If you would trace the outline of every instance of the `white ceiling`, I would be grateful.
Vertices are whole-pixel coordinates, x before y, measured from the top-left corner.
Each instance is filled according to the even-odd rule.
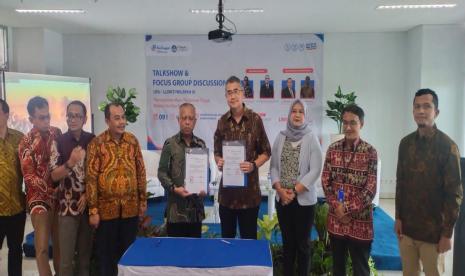
[[[225,9],[262,8],[265,12],[260,14],[226,14],[237,26],[238,34],[258,34],[336,32],[360,32],[403,31],[422,24],[465,24],[465,0],[225,0]],[[0,0],[0,24],[15,27],[43,27],[63,33],[87,33],[164,34],[205,34],[209,31],[217,28],[214,14],[191,14],[189,9],[217,9],[218,0],[53,0]],[[376,10],[375,6],[390,4],[431,4],[433,3],[457,3],[457,8],[426,10],[422,9],[410,10]],[[28,9],[85,9],[88,13],[69,15],[44,15],[18,14],[13,10],[17,8]]]

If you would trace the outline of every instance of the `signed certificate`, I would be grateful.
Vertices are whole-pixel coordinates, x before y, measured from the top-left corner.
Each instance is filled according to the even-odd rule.
[[[240,163],[244,161],[246,156],[245,153],[245,143],[242,141],[224,141],[222,149],[224,162],[223,169],[223,187],[242,187],[246,186],[246,176],[240,169]]]
[[[201,191],[207,192],[208,184],[208,149],[198,148],[186,148],[185,155],[185,164],[186,168],[185,181],[185,188],[188,192],[197,194]]]

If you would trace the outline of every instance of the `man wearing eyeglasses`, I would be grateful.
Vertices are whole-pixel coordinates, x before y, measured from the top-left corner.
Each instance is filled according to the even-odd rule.
[[[49,106],[47,100],[41,97],[37,96],[30,99],[27,105],[27,110],[29,115],[29,119],[33,127],[22,139],[19,145],[19,158],[26,188],[26,198],[28,210],[30,212],[32,224],[34,229],[34,242],[38,271],[41,276],[51,276],[52,274],[49,264],[49,255],[48,251],[50,234],[52,235],[53,249],[53,265],[56,274],[59,270],[59,247],[57,231],[56,202],[56,195],[49,169],[50,153],[52,142],[62,133],[58,128],[50,126],[50,119]]]
[[[327,151],[322,176],[322,185],[329,208],[327,220],[327,227],[331,243],[333,260],[333,276],[345,276],[348,251],[352,261],[353,275],[362,276],[370,276],[370,270],[368,262],[374,233],[373,226],[373,210],[372,201],[376,193],[377,167],[377,152],[374,147],[360,138],[360,132],[364,124],[364,110],[356,105],[349,105],[343,109],[342,114],[344,138],[330,145]]]
[[[60,248],[60,267],[59,276],[73,275],[73,271],[77,271],[77,275],[88,275],[92,243],[92,229],[89,224],[85,181],[85,159],[87,146],[95,136],[83,130],[83,127],[87,120],[87,113],[86,106],[80,101],[73,101],[68,104],[66,116],[68,128],[68,131],[59,137],[52,144],[50,160],[51,178],[55,181],[59,181],[57,197],[58,201],[58,229]],[[73,269],[73,263],[75,252],[78,259],[75,263],[80,265],[77,269]]]
[[[244,239],[257,239],[257,220],[259,207],[261,200],[261,194],[259,184],[258,168],[264,164],[271,156],[271,148],[264,127],[261,117],[243,104],[244,92],[239,79],[232,75],[226,82],[225,96],[230,110],[223,115],[219,120],[214,136],[214,150],[215,160],[219,169],[222,170],[224,163],[222,148],[223,141],[242,141],[245,146],[245,160],[240,163],[240,170],[247,175],[247,185],[243,187],[228,188],[220,184],[219,195],[219,209],[221,224],[222,237],[227,238],[234,238],[236,235],[236,229],[237,223],[239,224],[240,236]]]

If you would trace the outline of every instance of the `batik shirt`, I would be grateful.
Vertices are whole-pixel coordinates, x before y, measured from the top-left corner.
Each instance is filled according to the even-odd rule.
[[[322,184],[326,199],[330,207],[327,220],[328,232],[337,237],[370,242],[373,238],[373,214],[372,201],[376,193],[377,169],[377,153],[374,147],[359,138],[352,147],[346,146],[345,138],[330,145],[327,152],[322,175]],[[335,210],[338,205],[338,191],[342,188],[344,196],[343,201],[344,210],[350,219],[350,222],[345,224],[339,221],[335,214]]]
[[[62,133],[59,129],[51,126],[50,129],[45,133],[41,133],[38,129],[34,128],[26,135],[24,136],[19,145],[19,158],[26,188],[26,199],[28,207],[32,214],[36,211],[47,210],[55,206],[55,189],[50,174],[49,163],[51,154],[50,153],[52,142]]]
[[[451,238],[455,222],[457,218],[462,197],[462,193],[460,169],[460,154],[457,146],[446,134],[435,128],[434,133],[430,136],[421,137],[417,130],[401,140],[399,147],[399,154],[397,170],[396,201],[396,219],[402,220],[402,230],[404,234],[414,239],[432,243],[438,243],[441,236]]]
[[[229,110],[219,120],[214,136],[214,152],[215,156],[222,157],[222,145],[223,141],[234,141],[239,140],[245,142],[246,161],[251,162],[255,161],[259,155],[264,154],[271,156],[271,148],[260,116],[256,113],[244,106],[244,113],[238,124]],[[233,209],[243,209],[256,207],[260,204],[261,196],[259,182],[258,168],[247,174],[247,186],[230,188],[224,187],[222,183],[220,184],[219,195],[219,203],[224,206]]]
[[[68,171],[68,175],[60,181],[57,194],[58,206],[58,213],[62,216],[75,216],[81,214],[78,210],[78,202],[82,195],[86,192],[85,179],[85,163],[83,159],[75,165],[72,169]],[[52,171],[68,161],[74,148],[78,146],[86,150],[89,143],[95,137],[93,134],[83,131],[78,141],[69,131],[57,138],[57,140],[52,143],[50,164],[50,168]]]
[[[126,218],[138,216],[139,208],[147,205],[146,186],[146,174],[140,146],[138,141],[132,133],[124,132],[119,142],[112,138],[108,130],[92,140],[87,149],[87,161],[86,165],[87,171],[86,179],[89,213],[92,214],[99,214],[101,220],[109,220],[119,218]]]
[[[166,140],[164,144],[160,159],[158,171],[158,177],[162,185],[167,192],[168,198],[166,209],[166,214],[167,222],[172,223],[194,223],[201,222],[205,217],[203,202],[201,198],[196,194],[186,197],[181,197],[174,192],[174,188],[184,186],[185,182],[185,148],[206,148],[204,141],[194,135],[190,144],[188,147],[182,138],[181,132],[178,134]]]
[[[0,216],[13,216],[25,210],[25,196],[22,190],[22,179],[23,181],[18,154],[18,146],[24,134],[18,131],[8,128],[5,139],[0,138]]]

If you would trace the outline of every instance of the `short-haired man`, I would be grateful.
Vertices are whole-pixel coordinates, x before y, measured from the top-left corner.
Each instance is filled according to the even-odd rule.
[[[97,229],[96,239],[99,261],[100,275],[117,275],[117,261],[136,238],[138,227],[138,218],[143,216],[147,208],[146,185],[146,174],[141,149],[138,141],[134,135],[125,131],[126,123],[125,111],[121,105],[116,103],[110,103],[105,108],[105,119],[108,129],[92,140],[87,149],[87,168],[86,183],[90,225]]]
[[[50,160],[51,176],[54,182],[60,181],[57,197],[58,201],[58,229],[60,248],[60,276],[74,275],[74,271],[77,271],[78,275],[88,275],[92,245],[92,230],[89,224],[87,205],[85,179],[85,166],[84,162],[87,146],[94,137],[94,135],[83,130],[83,127],[87,120],[87,113],[86,106],[80,101],[73,101],[68,104],[66,112],[66,118],[68,127],[68,131],[59,137],[52,144]],[[76,269],[73,268],[73,261],[76,254],[78,258],[75,263],[80,266]]]
[[[167,221],[167,235],[173,237],[201,237],[201,228],[202,222],[205,217],[203,202],[201,197],[206,195],[205,191],[198,194],[191,194],[185,187],[185,156],[187,148],[201,148],[206,149],[205,142],[193,134],[196,122],[196,111],[194,106],[189,103],[184,103],[179,108],[179,113],[178,120],[180,131],[175,135],[167,139],[164,144],[160,159],[158,171],[158,177],[161,183],[168,195],[168,199],[165,212]]]
[[[309,98],[313,99],[315,96],[314,88],[312,85],[311,81],[310,76],[306,76],[302,87],[301,86],[300,94],[300,98],[306,99],[304,98]]]
[[[260,98],[274,98],[274,89],[273,85],[270,80],[270,76],[269,75],[265,75],[265,78],[263,83],[260,88]]]
[[[364,124],[364,111],[358,105],[349,105],[343,109],[342,115],[344,138],[330,145],[327,151],[322,177],[322,185],[329,208],[327,223],[332,248],[333,262],[333,272],[335,276],[346,276],[346,269],[347,253],[349,252],[352,260],[353,274],[359,276],[370,276],[370,271],[368,263],[373,235],[373,214],[372,201],[376,193],[377,161],[377,153],[374,147],[360,138],[360,131]]]
[[[22,189],[22,176],[18,154],[18,146],[23,136],[21,132],[8,128],[7,123],[9,116],[9,106],[4,100],[0,99],[0,194],[0,250],[4,239],[6,236],[8,249],[8,276],[15,276],[22,275],[22,244],[24,233],[26,215],[25,212],[25,198]]]
[[[286,82],[286,87],[283,88],[281,92],[281,98],[285,99],[294,98],[296,97],[294,87],[294,82],[292,78],[288,78]]]
[[[253,86],[250,85],[250,82],[248,76],[244,76],[243,82],[242,83],[244,91],[245,98],[254,98],[254,93]]]
[[[48,251],[50,234],[52,235],[53,249],[53,265],[56,274],[59,270],[59,254],[58,229],[56,203],[56,190],[51,179],[49,164],[51,153],[51,147],[52,143],[62,132],[57,128],[50,126],[50,119],[49,106],[47,100],[39,96],[30,99],[27,105],[27,109],[29,114],[29,120],[33,124],[33,128],[22,139],[19,146],[19,155],[26,188],[26,192],[27,206],[31,215],[31,219],[34,230],[34,242],[37,266],[40,275],[48,276],[52,275],[51,269],[49,265],[49,255]]]
[[[436,127],[435,120],[439,114],[438,103],[438,97],[432,89],[421,89],[416,92],[413,103],[413,117],[418,127],[416,131],[403,138],[400,143],[397,170],[397,178],[395,208],[396,212],[395,231],[398,237],[404,275],[419,275],[421,262],[426,275],[440,275],[443,270],[442,264],[438,261],[440,255],[451,249],[451,238],[462,198],[462,192],[460,170],[460,156],[458,148],[454,141]]]
[[[225,188],[221,182],[219,192],[219,209],[221,224],[222,237],[227,238],[234,238],[236,234],[237,221],[239,224],[240,236],[244,239],[257,239],[257,220],[259,207],[261,200],[261,194],[259,184],[258,168],[264,164],[271,156],[271,148],[261,119],[259,115],[248,108],[243,104],[244,92],[241,86],[240,81],[237,77],[233,76],[226,81],[225,96],[230,110],[223,115],[218,121],[217,128],[214,135],[214,150],[215,160],[219,169],[222,170],[224,163],[222,148],[224,141],[241,141],[245,142],[245,151],[246,159],[240,163],[240,170],[247,175],[247,187]]]

